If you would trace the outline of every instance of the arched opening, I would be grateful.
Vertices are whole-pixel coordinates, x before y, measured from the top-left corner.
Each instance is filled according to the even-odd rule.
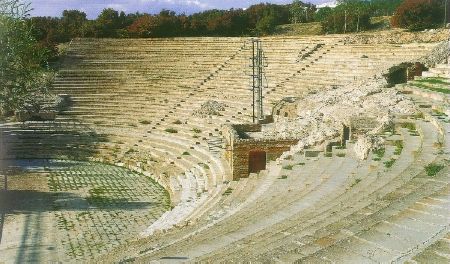
[[[249,152],[249,173],[256,173],[262,170],[265,170],[266,168],[266,152],[261,150],[254,150]]]
[[[350,128],[348,126],[344,125],[343,126],[342,140],[341,144],[344,145],[345,145],[346,141],[350,139]]]

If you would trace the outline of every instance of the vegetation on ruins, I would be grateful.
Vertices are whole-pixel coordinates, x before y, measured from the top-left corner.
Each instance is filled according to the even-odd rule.
[[[395,13],[392,19],[392,25],[397,27],[406,28],[412,30],[422,30],[428,28],[434,28],[438,27],[444,23],[445,9],[445,0],[405,0],[398,8]]]
[[[385,153],[385,148],[383,147],[384,148],[374,149],[373,152],[376,157],[373,158],[374,161],[379,161],[384,157]]]
[[[395,162],[397,160],[392,158],[389,160],[384,162],[385,167],[387,168],[391,168]]]
[[[26,22],[29,15],[29,5],[25,4],[18,0],[0,0],[0,107],[0,115],[10,115],[16,110],[23,108],[39,108],[40,104],[38,99],[43,97],[47,92],[52,75],[47,66],[48,52],[36,42],[31,31],[31,26]]]
[[[438,164],[432,163],[431,163],[426,166],[425,165],[425,170],[428,176],[434,176],[446,166]]]
[[[177,133],[179,132],[175,129],[171,128],[167,128],[164,130],[168,133]]]

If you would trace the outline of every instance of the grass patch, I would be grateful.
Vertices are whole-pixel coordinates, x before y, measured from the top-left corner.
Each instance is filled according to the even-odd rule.
[[[395,162],[396,160],[392,158],[389,160],[384,162],[385,167],[387,168],[391,168]]]
[[[361,179],[360,178],[356,178],[358,179],[355,179],[353,183],[352,182],[351,187],[353,187],[359,183],[360,181],[361,183]]]
[[[191,154],[187,151],[185,151],[181,154],[184,155],[189,155]]]
[[[434,176],[440,171],[444,168],[444,165],[437,164],[433,163],[431,163],[426,166],[425,165],[425,170],[427,174],[427,175],[432,177]]]
[[[197,128],[193,128],[192,130],[194,133],[198,133],[197,134],[202,132],[203,131]]]
[[[412,131],[416,131],[416,127],[414,123],[406,122],[404,123],[402,123],[401,126],[402,128],[406,128],[407,129],[411,132]]]
[[[230,195],[232,193],[233,189],[229,187],[228,187],[223,194],[224,195]]]
[[[394,152],[394,155],[400,155],[403,149],[403,141],[401,140],[395,140],[393,143],[393,144],[396,148]]]
[[[427,84],[426,83],[437,85],[450,85],[450,83],[445,81],[447,80],[444,78],[434,77],[430,77],[432,78],[427,78],[416,80],[415,81],[415,82]]]
[[[175,129],[171,128],[167,128],[166,127],[165,132],[170,133],[177,133],[179,132]]]
[[[278,178],[279,179],[287,179],[288,176],[287,175],[283,175]]]
[[[302,166],[306,164],[303,162],[299,162],[301,163],[296,164]]]
[[[151,124],[151,122],[147,120],[142,120],[138,122],[142,123],[140,124],[146,125]]]
[[[413,85],[419,88],[432,91],[446,94],[450,94],[450,89],[444,88],[431,87],[425,84],[421,83],[416,83]],[[448,85],[447,83],[446,85]]]
[[[378,161],[379,161],[384,157],[385,153],[385,148],[379,148],[381,149],[377,149],[372,151],[376,157],[374,158],[373,159],[373,160]]]
[[[126,151],[125,154],[130,154],[136,152],[137,152],[137,151],[133,149],[130,149]]]
[[[414,117],[417,119],[424,119],[424,115],[423,112],[418,112],[420,113],[417,113]]]
[[[182,124],[182,121],[181,120],[177,120],[172,123],[174,124]]]
[[[332,153],[331,152],[327,152],[323,155],[326,157],[332,157]]]
[[[335,155],[338,157],[344,157],[347,155],[344,153],[339,153]]]
[[[205,169],[210,169],[210,168],[207,164],[203,163],[199,163],[197,164],[201,166]]]
[[[319,35],[323,34],[322,27],[320,22],[311,22],[309,23],[285,24],[277,26],[275,29],[274,35],[294,36],[305,35]]]
[[[439,110],[435,109],[433,109],[433,113],[438,116],[441,117],[447,117],[447,115],[443,112]]]

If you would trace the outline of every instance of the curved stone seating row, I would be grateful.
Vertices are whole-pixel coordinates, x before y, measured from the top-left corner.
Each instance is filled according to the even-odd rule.
[[[211,259],[217,259],[222,257],[226,258],[226,256],[232,256],[233,259],[238,259],[243,257],[246,259],[250,256],[246,255],[239,255],[240,254],[244,251],[243,247],[248,246],[250,252],[264,252],[264,248],[268,246],[272,247],[277,244],[272,241],[268,241],[269,239],[266,234],[265,232],[261,232],[264,237],[254,237],[253,240],[256,243],[252,243],[246,242],[244,241],[238,244],[240,246],[237,246],[233,244],[227,248],[233,249],[235,251],[239,251],[237,252],[233,252],[233,253],[226,251],[225,251],[219,255],[213,255],[212,254]],[[276,229],[272,226],[269,233],[276,237],[281,238],[280,244],[285,245],[282,247],[286,247],[286,237],[290,237],[286,233],[286,232],[290,233],[293,229],[290,227],[285,226],[286,231],[278,230]],[[396,176],[391,180],[395,181],[396,177],[402,178],[402,174],[404,170],[404,169],[401,168],[408,168],[408,164],[410,165],[412,164],[412,160],[406,164],[402,165],[401,158],[398,161],[400,167],[396,167],[392,169],[392,175]],[[385,193],[390,193],[387,191],[380,187],[385,187],[390,184],[387,182],[379,183],[380,178],[379,177],[371,177],[372,184],[377,183],[377,179],[378,181],[378,189],[383,190],[380,192]],[[199,252],[206,253],[202,249],[200,245],[197,246],[197,247],[193,249],[188,251],[188,252],[190,257],[190,253],[192,253],[194,257],[197,254],[194,252]],[[366,178],[363,176],[368,174],[366,173],[372,174],[375,174],[374,173],[369,171],[366,166],[364,170],[367,172],[362,174],[363,170],[361,168],[359,169],[357,174],[355,175],[361,175],[363,179],[364,178]],[[227,229],[227,233],[231,233],[233,229],[232,225],[231,227],[221,223],[220,227],[229,228]],[[370,185],[364,187],[361,183],[362,188],[363,189],[359,191],[363,191],[370,193],[372,189],[371,190]],[[328,214],[331,213],[331,215],[323,216],[322,215],[322,219],[330,219],[330,218],[333,214],[329,208]],[[297,220],[296,218],[293,222],[293,219],[290,220],[291,224],[297,225],[302,222]],[[266,210],[263,208],[268,208],[263,205],[259,206],[258,205],[259,210],[253,210],[255,211]],[[330,201],[327,199],[323,199],[319,202],[324,205],[325,205],[327,201]],[[355,193],[349,193],[348,192],[347,197],[355,197]],[[364,198],[367,194],[366,195],[361,197],[361,203],[366,203],[366,207],[368,202],[364,202]],[[256,245],[254,244],[259,242],[264,244],[261,244],[261,248],[254,246]],[[411,149],[407,149],[406,145],[404,150],[402,151],[407,152],[413,151]],[[164,253],[170,254],[170,251],[162,253],[155,256],[163,256]],[[345,197],[346,192],[345,188],[340,190],[344,195]],[[239,225],[239,222],[233,222],[233,226]],[[337,193],[339,195],[339,191],[335,190],[333,190],[333,194]],[[335,171],[336,167],[330,166],[334,167],[329,170],[331,171]],[[323,190],[326,190],[326,188],[321,190],[319,193],[323,194]],[[209,251],[211,247],[210,243],[207,247]],[[329,199],[332,200],[337,198],[333,196]],[[277,208],[275,204],[270,207],[273,208]],[[181,245],[177,244],[176,245],[179,250],[180,246]],[[351,204],[349,209],[349,211],[354,204]],[[255,219],[260,219],[262,218],[256,217],[252,218]],[[347,186],[352,182],[346,182]],[[284,198],[278,198],[281,200],[285,198],[285,196],[282,197]],[[337,200],[336,203],[340,202],[342,200]],[[416,143],[416,147],[420,147],[420,143],[418,146]],[[315,166],[316,170],[320,166]],[[252,241],[251,237],[250,239],[249,237],[248,241]],[[432,142],[427,142],[428,145]],[[293,183],[292,185],[288,185],[291,186],[295,186]],[[372,193],[372,198],[373,196],[377,197],[373,194]],[[304,204],[307,201],[303,200]],[[367,166],[371,163],[370,162],[366,165]],[[345,158],[341,158],[342,161]],[[335,184],[331,185],[335,187]],[[307,219],[306,216],[302,216]],[[311,222],[313,220],[311,220],[307,222]],[[192,240],[190,240],[190,243],[192,243]],[[275,211],[273,213],[276,215]],[[377,173],[376,172],[375,175],[377,175]],[[245,218],[243,221],[245,222]],[[233,235],[234,239],[235,235]],[[335,165],[338,166],[339,168],[339,165]],[[235,255],[237,254],[240,256]],[[342,174],[345,175],[345,173]],[[241,215],[238,216],[241,217]],[[416,138],[418,137],[413,137]],[[358,194],[361,195],[363,194]],[[315,229],[318,230],[320,229]],[[207,242],[202,242],[205,243]]]

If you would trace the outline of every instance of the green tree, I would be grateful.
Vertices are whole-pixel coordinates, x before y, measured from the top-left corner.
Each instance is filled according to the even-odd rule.
[[[84,25],[87,21],[86,14],[83,12],[76,10],[64,10],[62,16],[60,23],[59,28],[61,32],[62,41],[65,42],[69,41],[73,38],[78,37],[83,37],[84,35],[83,28],[84,30]]]
[[[258,33],[263,35],[272,33],[274,31],[276,24],[276,20],[274,16],[270,14],[270,15],[265,16],[257,22],[256,26],[256,30]]]
[[[97,37],[116,37],[118,36],[118,32],[117,32],[120,27],[119,12],[111,8],[107,8],[102,11],[98,17],[96,21],[96,33]]]
[[[0,104],[0,111],[3,116],[8,115],[28,104],[33,104],[37,102],[39,97],[48,92],[51,73],[43,67],[46,63],[47,56],[47,52],[39,46],[33,37],[30,25],[26,20],[30,10],[28,4],[24,4],[19,0],[0,0]]]
[[[289,10],[290,14],[290,21],[295,24],[301,22],[304,12],[303,4],[302,2],[298,0],[294,0],[290,6]]]
[[[438,27],[443,24],[445,13],[445,0],[405,0],[398,8],[395,13],[392,19],[392,25],[396,27],[407,28],[411,30],[422,30],[426,28],[434,28]]]
[[[371,12],[369,2],[361,0],[341,0],[335,8],[322,11],[321,16],[321,23],[323,28],[325,32],[334,33],[342,33],[355,32],[367,29],[370,27],[370,20]]]

